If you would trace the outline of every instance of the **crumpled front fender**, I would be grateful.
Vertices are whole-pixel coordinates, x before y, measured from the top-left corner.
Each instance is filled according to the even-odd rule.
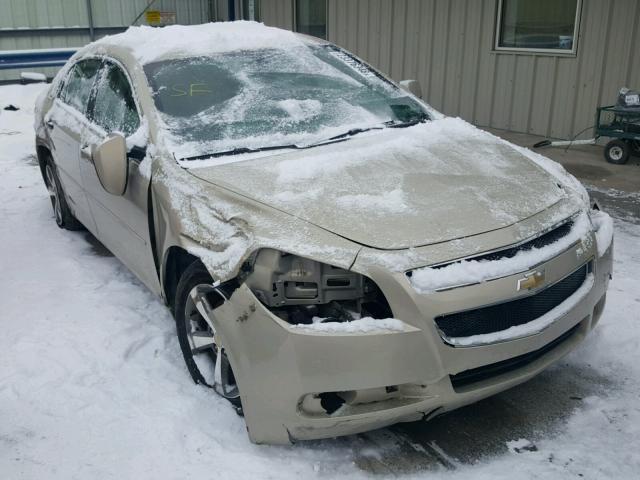
[[[437,400],[437,388],[426,392],[418,385],[435,382],[434,371],[428,372],[422,367],[434,362],[425,348],[421,330],[406,324],[402,331],[374,331],[370,333],[334,334],[303,331],[294,328],[273,315],[257,299],[246,285],[240,285],[227,301],[213,311],[212,320],[229,357],[240,392],[249,436],[255,443],[285,444],[297,439],[332,437],[371,429],[402,421],[419,419],[432,409]],[[301,401],[306,395],[316,393],[372,389],[399,384],[416,384],[416,390],[410,397],[394,398],[380,411],[371,411],[364,407],[348,409],[337,415],[307,414],[301,410]]]

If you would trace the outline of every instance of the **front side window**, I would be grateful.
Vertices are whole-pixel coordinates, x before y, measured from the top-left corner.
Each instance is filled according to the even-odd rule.
[[[580,0],[501,0],[498,13],[498,25],[496,49],[523,50],[564,53],[574,53],[575,49],[579,16]]]
[[[139,128],[139,118],[131,87],[127,77],[120,67],[109,63],[105,67],[98,81],[92,117],[93,121],[109,133],[118,131],[128,137]]]
[[[326,23],[326,0],[296,0],[295,8],[296,20],[296,31],[302,33],[325,39],[327,38]]]
[[[91,90],[101,64],[101,60],[97,59],[88,59],[77,62],[71,69],[64,85],[60,92],[59,96],[62,101],[84,114],[86,110]]]
[[[215,54],[210,56],[166,60],[145,65],[144,69],[152,89],[154,100],[168,134],[166,138],[177,158],[224,153],[237,149],[261,149],[285,145],[308,146],[355,129],[386,128],[425,120],[429,115],[420,103],[345,52],[333,46],[306,46],[289,49],[268,49]]]

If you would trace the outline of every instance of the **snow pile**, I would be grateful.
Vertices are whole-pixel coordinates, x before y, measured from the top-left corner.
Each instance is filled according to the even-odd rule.
[[[20,78],[24,80],[32,81],[37,82],[46,82],[48,78],[44,74],[36,72],[21,72],[20,74]]]
[[[514,257],[495,260],[465,260],[453,263],[441,268],[422,267],[412,271],[410,282],[419,293],[427,293],[449,287],[477,283],[525,271],[550,259],[564,251],[577,241],[581,241],[586,244],[591,241],[590,233],[591,225],[586,214],[580,214],[575,220],[569,233],[557,241],[545,247],[519,251]]]
[[[614,231],[613,226],[613,221],[607,213],[600,211],[592,210],[590,215],[596,232],[596,240],[598,255],[601,256],[605,253],[610,246],[613,240],[613,235]]]
[[[150,63],[159,59],[184,56],[204,56],[238,50],[247,50],[277,48],[292,48],[305,45],[293,32],[266,26],[260,23],[245,21],[235,22],[220,22],[197,25],[172,25],[161,28],[146,26],[131,26],[123,33],[102,37],[94,44],[101,45],[113,45],[130,49],[137,60],[143,64]]]
[[[311,324],[298,324],[289,326],[291,329],[307,332],[331,334],[364,334],[371,333],[400,332],[405,331],[405,324],[400,320],[391,318],[385,319],[375,319],[371,317],[366,317],[347,322],[324,322],[322,318],[314,317]]]
[[[537,451],[537,447],[530,441],[526,439],[520,439],[507,442],[507,447],[511,453],[522,453],[528,451]]]
[[[486,334],[475,335],[466,337],[451,337],[447,339],[451,344],[458,346],[473,346],[490,344],[524,337],[536,334],[548,327],[570,311],[573,308],[586,296],[594,285],[594,278],[593,274],[589,274],[581,286],[569,297],[559,305],[543,315],[527,323],[510,327],[504,330],[499,331]]]

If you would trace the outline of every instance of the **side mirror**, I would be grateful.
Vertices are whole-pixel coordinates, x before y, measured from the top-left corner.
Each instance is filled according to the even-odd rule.
[[[417,80],[413,80],[402,80],[399,84],[402,89],[410,93],[419,98],[422,98],[422,90],[420,82]]]
[[[112,133],[93,151],[93,160],[97,175],[104,189],[108,192],[114,195],[123,195],[126,189],[128,174],[128,164],[126,144],[125,138],[120,134],[116,133]]]

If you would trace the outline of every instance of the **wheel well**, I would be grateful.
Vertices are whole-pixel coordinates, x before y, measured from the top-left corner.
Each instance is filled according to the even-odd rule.
[[[177,286],[180,278],[189,265],[196,261],[199,261],[199,258],[189,253],[181,247],[171,246],[165,256],[164,278],[163,287],[166,301],[173,313]]]
[[[45,172],[46,160],[51,157],[51,152],[47,147],[40,145],[36,146],[36,150],[38,162],[43,179],[46,183]]]

